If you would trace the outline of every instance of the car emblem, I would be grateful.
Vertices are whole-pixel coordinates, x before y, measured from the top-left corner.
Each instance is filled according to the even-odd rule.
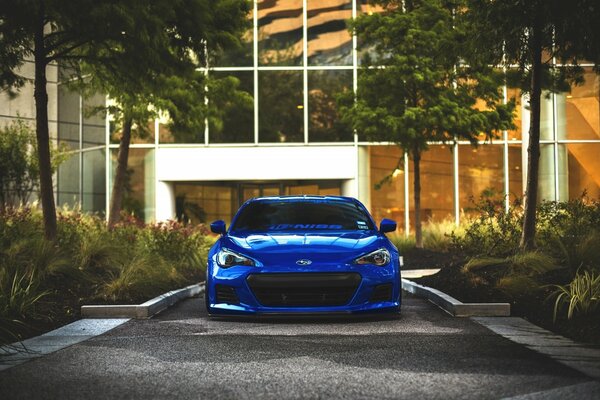
[[[304,266],[312,264],[312,261],[307,259],[301,259],[295,262],[297,263],[295,264],[299,265]]]

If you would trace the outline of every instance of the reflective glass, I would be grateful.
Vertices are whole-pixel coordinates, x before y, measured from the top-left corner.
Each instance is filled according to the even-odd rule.
[[[154,149],[149,149],[130,148],[124,195],[122,205],[122,209],[147,222],[153,221],[155,213],[155,187],[154,158]],[[111,166],[110,189],[112,192],[112,186],[114,179],[118,149],[111,149]]]
[[[547,200],[552,201],[556,200],[555,189],[555,178],[554,145],[550,144],[541,144],[540,149],[539,176],[538,183],[538,200],[540,201]],[[524,186],[526,187],[526,182],[523,182]],[[522,167],[526,168],[526,164]]]
[[[523,172],[523,153],[521,145],[509,145],[508,148],[509,170],[509,198],[511,202],[523,198],[524,187]]]
[[[228,49],[216,52],[213,56],[213,60],[209,61],[209,65],[212,67],[245,67],[253,65],[253,29],[251,25],[242,38],[240,47],[232,49]],[[253,11],[252,9],[248,16],[249,21],[253,21]]]
[[[303,80],[301,71],[259,71],[259,142],[304,142],[303,115]]]
[[[83,146],[84,148],[104,145],[106,141],[105,134],[105,126],[106,122],[104,109],[106,101],[106,96],[97,94],[83,100]]]
[[[405,226],[405,208],[404,199],[405,195],[404,176],[404,167],[399,162],[403,157],[402,151],[396,146],[374,146],[369,146],[370,184],[370,199],[371,207],[370,211],[376,222],[384,218],[389,218],[397,222],[400,230]]]
[[[523,107],[522,102],[521,91],[518,89],[507,88],[507,99],[516,101],[515,102],[514,118],[513,122],[516,128],[508,131],[508,140],[522,140],[522,119]]]
[[[584,75],[585,80],[583,84],[579,86],[572,86],[570,93],[559,95],[561,100],[559,111],[565,115],[563,117],[566,121],[566,135],[558,138],[561,139],[600,140],[600,76],[596,74],[588,67]]]
[[[459,199],[460,209],[468,213],[472,211],[478,202],[482,199],[497,201],[500,204],[504,204],[504,182],[503,159],[503,146],[496,144],[484,144],[474,147],[470,145],[458,145]]]
[[[260,65],[302,65],[303,45],[303,0],[258,0],[258,60]]]
[[[232,217],[232,205],[237,202],[237,195],[235,185],[228,183],[204,183],[185,182],[174,184],[176,215],[178,220],[195,224],[211,222],[215,220],[222,219],[229,225]]]
[[[131,144],[154,144],[154,133],[155,127],[154,120],[149,120],[142,126],[136,123],[133,124],[131,130]],[[123,121],[121,119],[117,120],[111,115],[109,118],[110,142],[112,144],[119,144],[122,133],[122,125]]]
[[[78,93],[71,91],[64,85],[58,85],[58,135],[59,143],[67,145],[71,149],[78,149],[80,145],[79,142],[80,116],[80,97]]]
[[[209,120],[209,143],[254,143],[254,112],[253,85],[253,74],[250,70],[241,72],[211,72],[212,76],[221,82],[220,87],[234,89],[235,87],[235,94],[225,92],[225,96],[209,96],[209,101],[214,108],[219,114],[216,119]]]
[[[454,213],[453,158],[450,150],[451,146],[445,145],[431,145],[427,151],[423,152],[420,164],[421,190],[421,220],[423,223],[431,220],[437,222],[453,218]],[[408,165],[410,185],[409,187],[410,193],[411,224],[414,228],[414,196],[413,192],[414,184],[414,167],[413,160],[411,158]]]
[[[329,70],[327,71],[308,71],[308,87],[309,125],[308,130],[310,142],[353,142],[353,137],[352,130],[347,126],[341,123],[337,110],[336,96],[345,89],[352,87],[352,71],[338,70]]]
[[[57,205],[59,206],[68,205],[69,207],[73,207],[79,204],[81,200],[79,195],[80,183],[80,165],[79,161],[80,153],[73,153],[72,155],[59,165],[57,173]]]
[[[352,65],[352,37],[349,32],[346,21],[352,18],[352,2],[349,0],[308,0],[307,5],[307,19],[308,61],[309,65]]]
[[[386,11],[382,6],[378,5],[371,4],[368,0],[357,0],[358,4],[357,5],[358,9],[357,11],[359,16],[362,14],[366,14],[371,15],[375,13],[382,13]],[[373,55],[375,51],[374,45],[367,46],[362,39],[360,34],[357,37],[358,63],[359,65],[363,64],[364,58],[369,55]]]
[[[600,199],[600,143],[577,144],[560,145],[558,146],[566,146],[568,153],[568,199],[575,199],[580,197],[585,191],[591,199]]]
[[[106,162],[104,149],[87,151],[82,152],[83,162],[82,181],[83,185],[82,192],[83,196],[82,201],[82,210],[88,212],[98,212],[104,213],[106,210],[106,177],[105,168]]]

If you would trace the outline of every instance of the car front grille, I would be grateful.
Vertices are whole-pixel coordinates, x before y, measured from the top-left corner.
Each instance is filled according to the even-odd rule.
[[[248,276],[247,281],[258,302],[265,306],[272,307],[313,307],[340,306],[349,303],[361,281],[361,276],[357,273],[296,273],[294,274],[252,274]]]

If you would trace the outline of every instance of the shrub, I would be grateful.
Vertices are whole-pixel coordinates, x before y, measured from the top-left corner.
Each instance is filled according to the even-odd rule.
[[[112,230],[107,229],[105,221],[98,216],[83,214],[78,209],[62,209],[58,214],[58,234],[56,242],[49,242],[44,239],[41,211],[28,207],[8,208],[0,212],[0,333],[0,343],[12,342],[23,327],[23,321],[33,321],[57,317],[65,311],[77,314],[80,304],[101,300],[111,302],[141,302],[170,290],[199,281],[203,277],[208,250],[214,241],[203,225],[193,226],[170,222],[146,225],[132,217],[127,217]],[[37,312],[38,303],[44,306],[44,316]],[[55,302],[54,308],[45,303]]]
[[[415,236],[413,235],[406,236],[402,234],[393,234],[389,236],[390,241],[396,246],[401,254],[403,254],[414,248],[416,244]]]
[[[505,258],[485,256],[471,258],[462,268],[463,273],[470,275],[472,280],[484,283],[504,293],[513,298],[517,298],[529,295],[539,289],[543,286],[543,277],[547,274],[560,268],[555,259],[549,255],[541,252],[532,251],[532,252],[519,253]]]
[[[585,271],[582,273],[577,273],[572,281],[567,285],[555,285],[556,289],[551,296],[556,296],[554,311],[554,321],[556,321],[559,310],[567,304],[567,318],[570,320],[575,314],[588,315],[597,309],[600,304],[600,274],[597,275],[595,272]]]
[[[558,258],[564,265],[569,267],[574,275],[580,267],[590,268],[600,268],[600,202],[590,199],[584,194],[581,198],[565,202],[545,202],[540,205],[538,216],[538,236],[537,240],[538,246]]]
[[[515,202],[507,211],[496,201],[483,197],[476,205],[475,209],[478,213],[477,217],[464,223],[462,229],[451,233],[451,248],[472,256],[488,256],[505,257],[513,254],[518,247],[522,229],[522,210],[519,202]]]

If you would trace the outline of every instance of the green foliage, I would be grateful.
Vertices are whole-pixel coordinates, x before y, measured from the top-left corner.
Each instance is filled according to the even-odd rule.
[[[461,228],[456,226],[455,222],[450,220],[443,220],[445,221],[438,222],[430,221],[423,226],[423,242],[424,248],[436,251],[445,252],[449,250],[451,246],[452,236],[460,234]]]
[[[500,203],[487,197],[481,197],[474,209],[477,214],[475,218],[463,223],[462,232],[457,231],[451,234],[452,248],[470,256],[493,256],[504,257],[515,252],[518,246],[522,228],[522,210],[516,202],[507,212]]]
[[[37,143],[34,130],[23,120],[18,120],[0,129],[0,208],[7,206],[16,206],[27,203],[30,199],[32,194],[39,189],[39,165],[37,155]],[[51,159],[52,173],[66,157],[66,151],[61,148],[51,147]]]
[[[416,244],[415,237],[412,235],[407,236],[403,234],[393,234],[389,236],[390,241],[395,245],[401,254],[403,254],[414,248]]]
[[[528,296],[542,288],[543,277],[547,274],[560,268],[556,260],[547,254],[539,252],[534,251],[530,252],[519,253],[505,258],[485,256],[471,258],[462,268],[462,272],[473,280],[487,285],[501,291],[514,299],[519,299]]]
[[[577,273],[572,281],[567,285],[555,285],[556,289],[551,296],[556,296],[554,311],[554,320],[556,321],[559,311],[567,304],[567,317],[570,321],[576,314],[582,315],[586,315],[590,314],[600,307],[600,274],[596,274],[595,272],[583,271],[583,273]]]
[[[448,220],[438,222],[432,221],[427,222],[423,228],[423,247],[430,250],[442,252],[449,251],[452,245],[452,239],[453,235],[459,235],[462,231],[462,227],[457,227],[454,221]],[[403,234],[396,233],[389,236],[389,238],[400,251],[401,254],[406,252],[414,248],[416,244],[416,240],[413,234],[407,236]]]
[[[146,225],[131,217],[125,218],[111,230],[107,228],[104,220],[98,217],[82,214],[77,210],[62,210],[58,216],[58,236],[54,243],[43,238],[42,218],[38,210],[25,207],[17,208],[8,208],[0,214],[0,321],[3,329],[0,333],[0,342],[9,343],[15,340],[16,333],[22,329],[24,322],[52,318],[53,314],[41,315],[37,309],[44,302],[44,309],[48,308],[48,302],[69,301],[77,314],[80,304],[96,302],[125,303],[129,302],[138,303],[167,291],[201,280],[206,267],[208,250],[214,242],[203,225],[192,226],[171,222]]]
[[[565,202],[543,202],[538,209],[538,246],[558,258],[566,266],[570,268],[573,274],[581,267],[600,269],[600,202],[596,200],[591,200],[584,194],[581,198]]]

